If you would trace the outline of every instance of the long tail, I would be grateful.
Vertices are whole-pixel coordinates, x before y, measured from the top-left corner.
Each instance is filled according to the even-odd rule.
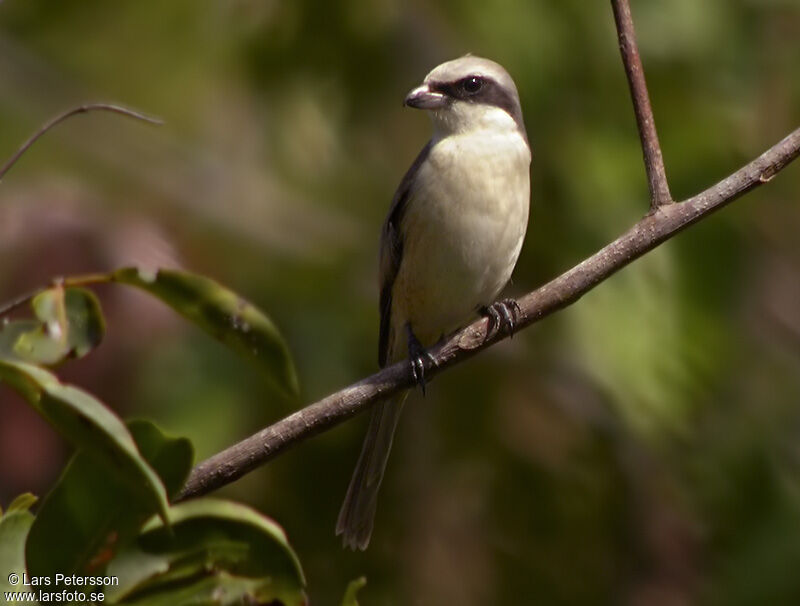
[[[366,436],[337,521],[336,534],[342,536],[344,546],[353,549],[367,549],[372,531],[377,503],[377,496],[391,448],[393,437],[407,394],[405,393],[374,406]]]

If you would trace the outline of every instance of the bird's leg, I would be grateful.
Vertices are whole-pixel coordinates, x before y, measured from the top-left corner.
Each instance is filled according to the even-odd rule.
[[[406,328],[409,359],[411,372],[414,380],[421,389],[424,396],[426,387],[425,374],[426,370],[435,366],[435,361],[433,357],[421,344],[415,335],[411,327],[410,323],[406,323],[405,328]]]
[[[490,305],[479,308],[479,313],[488,318],[487,338],[494,335],[498,329],[503,328],[508,332],[510,337],[513,337],[516,325],[517,317],[521,310],[519,305],[515,299],[507,298],[502,300],[495,302]]]

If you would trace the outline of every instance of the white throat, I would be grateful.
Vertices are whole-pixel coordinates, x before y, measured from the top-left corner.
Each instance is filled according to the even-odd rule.
[[[520,134],[518,125],[509,113],[499,107],[463,102],[456,102],[443,109],[430,112],[434,132],[433,137],[434,141],[453,135],[468,135],[488,132],[492,135]]]

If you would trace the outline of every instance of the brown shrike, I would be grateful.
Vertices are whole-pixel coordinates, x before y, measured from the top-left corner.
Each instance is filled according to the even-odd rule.
[[[424,387],[424,372],[430,361],[424,350],[480,313],[489,316],[491,330],[502,324],[513,332],[516,303],[510,300],[493,302],[511,277],[525,237],[529,211],[531,155],[516,86],[504,68],[493,61],[469,55],[439,65],[404,99],[407,106],[429,111],[434,133],[399,184],[383,227],[380,248],[380,323],[379,362],[382,367],[408,357],[415,380]],[[338,519],[337,530],[347,547],[365,549],[371,537],[378,493],[406,392],[373,407],[368,431]]]

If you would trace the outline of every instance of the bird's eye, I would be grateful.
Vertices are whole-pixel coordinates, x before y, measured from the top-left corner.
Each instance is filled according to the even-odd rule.
[[[483,84],[483,80],[476,76],[472,76],[462,80],[461,85],[464,91],[469,94],[473,94],[478,92],[482,88]]]

